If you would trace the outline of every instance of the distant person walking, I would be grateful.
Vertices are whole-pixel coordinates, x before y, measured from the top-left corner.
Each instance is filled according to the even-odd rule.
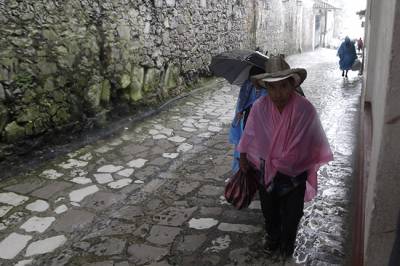
[[[361,51],[363,48],[363,42],[361,36],[357,41],[357,48],[358,52],[362,52]]]
[[[347,35],[345,39],[345,40],[340,46],[337,55],[338,55],[340,59],[339,64],[342,71],[342,77],[346,77],[347,79],[348,70],[350,70],[354,62],[357,58],[354,42],[353,43]]]

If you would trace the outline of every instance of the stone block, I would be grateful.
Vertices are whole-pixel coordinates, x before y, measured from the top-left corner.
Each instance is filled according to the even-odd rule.
[[[108,192],[101,191],[91,196],[84,200],[82,204],[82,206],[89,208],[95,209],[96,211],[100,211],[105,209],[111,206],[116,203],[120,202],[124,199],[123,195],[116,194]]]
[[[120,81],[121,87],[125,89],[126,88],[131,84],[131,78],[129,74],[123,74],[121,77]]]
[[[167,255],[168,255],[168,248],[161,248],[140,244],[134,244],[128,247],[128,253],[131,257],[128,259],[135,265],[140,265],[158,261],[160,260]]]
[[[100,99],[102,100],[100,101],[107,104],[108,102],[109,104],[111,93],[111,85],[109,81],[110,80],[104,80],[102,83],[102,87]]]
[[[14,121],[5,126],[5,138],[7,142],[14,142],[24,137],[25,135],[25,129],[19,125]]]
[[[101,83],[96,83],[87,88],[85,94],[85,99],[90,105],[93,109],[99,108],[100,102],[102,91],[102,87]]]
[[[41,112],[40,111],[39,106],[35,105],[32,105],[28,106],[18,115],[17,120],[18,123],[23,123],[33,121],[37,119],[37,118],[41,116]]]
[[[207,240],[207,236],[203,234],[199,235],[185,235],[179,243],[177,248],[179,251],[186,252],[190,252],[190,253],[195,251],[202,246],[203,243]]]
[[[154,225],[150,231],[150,235],[147,239],[147,241],[153,243],[157,245],[162,245],[171,244],[179,233],[180,233],[181,229],[174,227],[164,226]]]
[[[166,5],[169,7],[175,7],[175,3],[176,5],[175,0],[164,0],[166,1]]]
[[[119,239],[117,238],[106,238],[105,241],[100,243],[96,244],[89,249],[89,252],[93,253],[98,256],[106,256],[117,255],[122,253],[124,249],[126,244],[126,240]]]
[[[136,87],[136,88],[132,86],[131,85],[129,95],[129,99],[134,102],[136,102],[142,99],[143,97],[141,89]]]
[[[0,134],[4,129],[8,120],[8,112],[7,107],[0,103]],[[1,86],[0,88],[0,95],[1,93]],[[0,96],[1,97],[1,94]],[[1,101],[1,98],[0,99]]]
[[[56,87],[55,86],[53,78],[48,78],[45,83],[44,85],[44,89],[46,92],[50,92],[54,91]]]
[[[42,31],[42,34],[44,38],[51,42],[54,42],[58,40],[59,38],[59,37],[55,31],[51,29],[46,29]]]
[[[5,99],[6,97],[4,88],[2,84],[0,82],[0,101],[6,100]],[[1,74],[0,75],[0,80],[2,80]],[[0,72],[1,73],[1,70]]]
[[[208,185],[204,185],[199,191],[199,196],[219,196],[223,194],[224,189],[223,187],[219,187]]]
[[[130,32],[131,28],[130,26],[126,25],[119,25],[117,28],[118,33],[119,37],[126,40],[130,40],[131,36]]]
[[[143,88],[144,76],[144,69],[141,67],[134,67],[132,73],[132,82],[131,86],[135,87],[136,88],[141,89]]]
[[[162,225],[179,226],[183,225],[186,221],[190,219],[193,212],[197,210],[197,207],[189,208],[183,208],[169,207],[169,208],[163,211],[158,215],[154,216],[153,219],[158,222],[158,224]]]
[[[12,259],[16,256],[17,256],[20,251],[24,249],[27,244],[32,238],[32,236],[28,235],[23,235],[16,233],[11,233],[10,235],[3,239],[0,243],[0,258],[5,259]]]
[[[76,231],[81,230],[90,224],[93,220],[95,216],[95,215],[89,212],[81,210],[70,210],[58,218],[52,227],[54,230],[58,232],[62,232],[71,233]]]
[[[161,75],[161,71],[155,68],[151,68],[147,70],[144,80],[143,90],[144,92],[148,92],[155,91],[160,85],[161,78],[160,80]]]
[[[45,181],[38,179],[34,179],[29,182],[21,183],[14,185],[9,186],[3,189],[5,190],[14,192],[22,194],[26,194],[31,192],[36,189],[40,187],[44,184]]]
[[[155,7],[162,7],[163,5],[163,0],[154,0],[154,3]]]
[[[31,193],[31,195],[36,197],[45,199],[49,199],[54,195],[72,186],[72,184],[67,182],[61,181],[53,181],[53,182],[39,189],[38,189]]]
[[[206,8],[207,6],[207,0],[200,0],[200,7],[202,8]],[[227,8],[228,10],[230,9],[228,8]]]
[[[124,220],[134,221],[138,218],[137,217],[145,216],[144,215],[143,209],[139,206],[126,206],[116,211],[115,213],[111,214],[111,217]]]
[[[37,64],[38,68],[39,68],[40,74],[45,75],[51,75],[56,73],[57,71],[57,65],[55,63],[39,60]]]
[[[178,84],[178,80],[179,72],[178,68],[173,65],[169,65],[166,71],[164,79],[163,84],[164,89],[168,89],[176,87]]]

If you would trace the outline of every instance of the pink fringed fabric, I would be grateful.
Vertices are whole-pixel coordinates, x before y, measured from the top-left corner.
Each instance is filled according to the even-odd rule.
[[[265,184],[269,184],[278,171],[289,176],[296,176],[308,170],[307,187],[305,195],[305,201],[311,200],[317,194],[317,171],[321,165],[333,160],[333,156],[330,147],[316,111],[312,104],[305,98],[294,93],[281,114],[268,96],[264,96],[257,101],[253,106],[246,124],[245,130],[238,147],[239,152],[246,153],[249,160],[255,165],[259,167],[261,158],[265,160],[264,178]]]

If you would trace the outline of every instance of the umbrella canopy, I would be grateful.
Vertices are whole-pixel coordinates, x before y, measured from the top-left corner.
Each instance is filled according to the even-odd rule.
[[[233,50],[222,53],[217,55],[213,57],[211,63],[209,67],[213,74],[220,77],[227,79],[229,83],[237,85],[241,85],[248,77],[250,69],[254,66],[264,70],[265,68],[265,64],[268,60],[268,57],[257,51],[240,49],[242,50]]]

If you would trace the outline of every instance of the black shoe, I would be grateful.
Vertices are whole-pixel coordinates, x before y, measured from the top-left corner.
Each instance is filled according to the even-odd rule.
[[[344,77],[344,72],[342,72],[342,77]]]
[[[279,250],[280,245],[278,240],[275,240],[273,239],[268,235],[266,233],[265,238],[265,242],[263,247],[263,251],[266,255],[270,256],[274,255],[275,252]]]

